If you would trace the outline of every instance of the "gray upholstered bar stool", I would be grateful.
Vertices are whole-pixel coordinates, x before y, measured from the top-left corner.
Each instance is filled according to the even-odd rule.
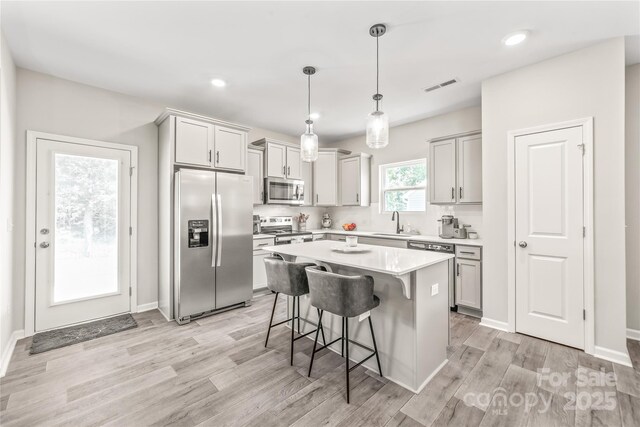
[[[358,316],[379,306],[381,300],[373,293],[374,281],[371,276],[347,276],[328,272],[322,267],[314,266],[306,268],[308,279],[311,305],[320,310],[317,330],[324,334],[322,326],[322,316],[325,311],[342,317],[342,336],[316,350],[318,339],[318,331],[316,334],[313,351],[311,357],[308,374],[310,377],[313,364],[315,353],[331,345],[341,339],[342,344],[342,352],[345,359],[346,389],[346,399],[348,404],[350,395],[349,380],[349,372],[375,355],[380,375],[382,376],[382,372],[371,317],[368,317],[373,345],[373,349],[349,339],[348,318]],[[369,356],[352,366],[349,366],[349,342],[372,352]]]
[[[300,296],[308,294],[309,290],[308,282],[305,268],[315,264],[305,263],[295,263],[284,261],[281,257],[271,256],[264,259],[267,277],[267,287],[275,293],[275,297],[265,342],[265,347],[267,347],[271,328],[291,321],[291,347],[290,364],[293,365],[294,343],[297,340],[314,332],[318,329],[316,324],[300,317]],[[292,297],[292,317],[273,325],[273,319],[278,298],[280,293],[287,295]],[[301,335],[300,322],[301,320],[317,327],[317,328]],[[299,336],[295,338],[295,321],[297,318],[297,327]],[[324,343],[324,332],[322,332],[323,340]],[[296,311],[296,301],[297,303],[297,314]],[[318,309],[318,314],[320,317],[320,312]]]

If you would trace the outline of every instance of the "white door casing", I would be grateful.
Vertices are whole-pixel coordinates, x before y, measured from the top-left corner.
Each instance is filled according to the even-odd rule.
[[[137,174],[137,147],[133,146],[27,131],[27,207],[26,248],[25,335],[30,336],[37,331],[55,328],[136,310],[137,306]],[[93,200],[111,207],[116,219],[108,233],[104,232],[107,228],[103,211],[96,215],[93,222],[87,220],[87,209],[79,209],[85,205],[74,194],[91,194],[85,185],[76,184],[76,177],[93,170],[96,166],[107,172],[102,187],[93,186],[96,178],[92,177],[91,191],[102,188],[100,197]],[[84,233],[84,239],[69,238],[69,220],[73,215],[84,215],[81,227],[75,230]],[[100,241],[106,234],[109,239]],[[85,243],[78,247],[77,241]],[[86,238],[87,234],[95,238]]]
[[[585,323],[583,317],[585,299],[583,215],[584,209],[583,159],[584,142],[582,125],[514,136],[514,208],[515,326],[516,331],[578,348],[585,349]]]

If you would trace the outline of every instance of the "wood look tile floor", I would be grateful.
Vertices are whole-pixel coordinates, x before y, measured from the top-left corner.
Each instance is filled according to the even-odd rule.
[[[256,297],[252,307],[230,311],[181,326],[166,321],[157,310],[135,315],[139,328],[68,347],[29,357],[30,339],[19,341],[11,360],[7,374],[0,382],[0,423],[4,426],[66,425],[71,426],[142,426],[146,425],[211,426],[304,426],[327,425],[350,426],[574,426],[605,425],[640,426],[640,342],[628,341],[635,369],[596,359],[577,350],[526,336],[501,332],[480,326],[477,319],[452,313],[452,344],[448,350],[449,361],[420,394],[414,394],[360,367],[351,373],[351,404],[347,405],[345,399],[343,358],[327,349],[317,355],[311,379],[306,377],[312,340],[297,340],[294,367],[289,366],[289,330],[284,327],[273,328],[268,349],[263,344],[273,296]],[[284,304],[280,304],[276,318],[284,318]]]

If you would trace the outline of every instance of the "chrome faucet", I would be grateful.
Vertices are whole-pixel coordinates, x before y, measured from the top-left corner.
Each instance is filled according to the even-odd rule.
[[[399,219],[400,221],[400,215],[398,211],[394,211],[392,215],[392,221],[396,220],[396,234],[399,234],[404,231],[403,227],[400,227]]]

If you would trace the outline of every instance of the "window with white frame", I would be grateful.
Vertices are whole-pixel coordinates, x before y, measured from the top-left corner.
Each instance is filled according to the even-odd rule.
[[[381,210],[384,212],[401,211],[408,212],[414,212],[425,211],[426,205],[426,186],[427,182],[426,165],[426,159],[418,159],[405,162],[381,165],[380,168],[380,190]]]

